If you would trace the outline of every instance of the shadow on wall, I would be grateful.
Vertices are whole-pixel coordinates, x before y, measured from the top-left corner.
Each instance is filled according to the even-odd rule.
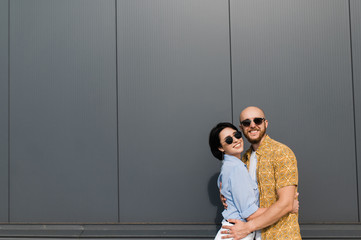
[[[218,172],[211,177],[208,183],[208,189],[209,199],[212,205],[216,206],[217,209],[214,221],[216,224],[220,225],[222,220],[223,220],[222,214],[221,214],[223,210],[224,209],[220,199],[220,195],[219,190],[217,186],[217,181],[219,174],[219,172]]]

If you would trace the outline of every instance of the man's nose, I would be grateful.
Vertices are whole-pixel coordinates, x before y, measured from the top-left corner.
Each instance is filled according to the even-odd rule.
[[[250,127],[255,127],[256,125],[253,120],[252,120],[250,124]]]

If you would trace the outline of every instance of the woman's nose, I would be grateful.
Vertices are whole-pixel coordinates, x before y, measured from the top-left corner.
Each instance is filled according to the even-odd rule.
[[[242,138],[239,138],[239,139],[234,136],[233,135],[233,139],[235,142],[239,142],[242,141]]]

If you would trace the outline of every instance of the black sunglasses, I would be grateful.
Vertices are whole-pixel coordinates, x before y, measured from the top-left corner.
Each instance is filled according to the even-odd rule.
[[[228,135],[225,139],[225,143],[230,144],[234,143],[233,142],[233,137],[229,136]],[[234,134],[234,136],[236,139],[240,139],[242,137],[242,133],[238,131],[237,130]]]
[[[242,125],[245,127],[249,127],[252,121],[257,125],[258,125],[262,124],[265,119],[266,118],[254,118],[253,120],[247,119],[241,122],[241,126]]]

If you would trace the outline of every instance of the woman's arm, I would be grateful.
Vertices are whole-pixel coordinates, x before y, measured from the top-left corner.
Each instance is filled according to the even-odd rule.
[[[246,219],[253,214],[259,209],[258,204],[258,199],[255,193],[256,186],[254,181],[250,177],[246,166],[240,164],[232,169],[232,173],[230,175],[230,181],[229,185],[231,186],[230,191],[231,189],[232,200],[235,206],[238,211],[241,218]]]

